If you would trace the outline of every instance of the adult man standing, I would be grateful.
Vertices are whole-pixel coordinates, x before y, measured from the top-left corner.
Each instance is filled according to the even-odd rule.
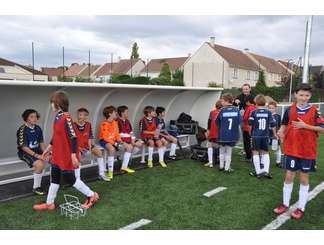
[[[247,84],[243,84],[242,89],[242,94],[239,95],[234,101],[234,106],[238,106],[239,108],[239,110],[245,110],[246,106],[246,102],[250,96],[251,97],[254,99],[255,96],[251,94],[251,87],[250,85],[246,83]]]

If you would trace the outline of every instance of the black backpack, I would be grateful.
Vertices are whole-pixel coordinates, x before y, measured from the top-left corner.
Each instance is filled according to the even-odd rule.
[[[183,112],[179,115],[179,116],[177,120],[178,123],[191,123],[192,121],[192,117],[189,115]]]

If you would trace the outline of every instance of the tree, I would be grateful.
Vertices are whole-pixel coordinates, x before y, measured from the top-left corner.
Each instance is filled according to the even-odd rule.
[[[138,59],[139,57],[139,53],[138,52],[139,46],[138,48],[137,42],[135,42],[132,47],[131,59]]]
[[[169,65],[166,63],[165,62],[162,66],[159,76],[159,78],[163,78],[162,79],[170,82],[171,80],[171,73]]]

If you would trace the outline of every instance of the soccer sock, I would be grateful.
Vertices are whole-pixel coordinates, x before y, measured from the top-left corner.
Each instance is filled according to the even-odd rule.
[[[220,163],[219,167],[222,168],[224,168],[225,162],[225,148],[224,146],[220,146],[219,151],[219,157]]]
[[[41,182],[43,174],[43,170],[41,173],[34,173],[33,175],[34,181],[33,185],[33,189],[35,189],[41,186]]]
[[[172,142],[170,152],[170,156],[174,156],[176,152],[176,150],[177,144],[173,143]]]
[[[131,153],[129,152],[125,152],[124,155],[122,165],[122,169],[124,169],[128,168],[129,161],[131,156]]]
[[[260,174],[261,171],[260,166],[260,159],[259,155],[253,155],[253,162],[255,169],[256,174]]]
[[[114,157],[112,156],[108,156],[108,171],[112,173],[113,173],[114,167]]]
[[[89,197],[93,196],[94,192],[82,181],[80,179],[76,179],[76,181],[73,186],[75,188],[83,194],[88,197]]]
[[[232,148],[233,147],[227,146],[226,145],[225,160],[225,169],[226,171],[230,169],[231,164]]]
[[[164,161],[164,149],[163,148],[165,147],[160,147],[159,149],[158,147],[159,161],[160,162]]]
[[[105,167],[104,158],[100,157],[102,158],[97,158],[98,166],[99,170],[99,174],[100,176],[104,175],[106,169]]]
[[[51,183],[48,191],[47,200],[46,202],[49,206],[49,204],[53,204],[57,194],[59,188],[59,184]]]
[[[281,156],[282,152],[281,154],[281,149],[279,146],[278,149],[275,153],[276,157],[276,163],[281,163]]]
[[[208,160],[211,165],[213,162],[213,149],[214,148],[210,147],[208,149]]]
[[[308,197],[309,185],[304,185],[300,184],[299,196],[298,207],[300,209],[303,211],[305,210],[305,207],[308,200]]]
[[[78,167],[78,168],[74,170],[75,176],[76,179],[80,179],[80,176],[81,172],[80,174],[81,167]]]
[[[269,173],[270,167],[270,158],[268,153],[266,154],[261,155],[261,162],[264,166],[264,169],[263,170],[267,173]]]
[[[152,147],[148,147],[148,160],[151,160],[152,162],[153,158],[153,152],[154,148]]]
[[[284,183],[283,190],[283,204],[288,207],[289,207],[290,203],[291,195],[293,188],[293,183],[287,184],[288,183]]]

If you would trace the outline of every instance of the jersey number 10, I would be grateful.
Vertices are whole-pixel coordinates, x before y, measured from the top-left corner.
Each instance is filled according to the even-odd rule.
[[[266,128],[266,119],[264,118],[262,118],[258,120],[259,126],[259,130],[265,130]]]

